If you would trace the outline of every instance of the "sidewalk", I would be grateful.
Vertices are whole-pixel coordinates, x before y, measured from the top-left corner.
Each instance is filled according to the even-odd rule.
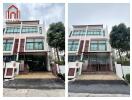
[[[99,94],[85,93],[71,93],[70,92],[69,97],[129,97],[131,95],[125,94]]]
[[[43,89],[14,89],[4,88],[3,91],[3,96],[6,97],[64,97],[65,95],[65,90],[63,89],[57,89],[49,90],[45,89],[47,90]]]

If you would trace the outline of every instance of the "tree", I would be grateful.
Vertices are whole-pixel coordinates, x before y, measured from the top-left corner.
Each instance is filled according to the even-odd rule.
[[[47,32],[47,38],[49,46],[50,46],[56,49],[56,50],[58,61],[60,61],[58,51],[61,50],[65,50],[65,28],[63,23],[61,22],[56,22],[58,23],[54,23],[50,24],[49,28]]]
[[[130,52],[130,30],[129,26],[128,29],[124,23],[122,23],[120,24],[117,26],[118,25],[113,26],[111,31],[110,34],[110,41],[111,47],[117,50],[118,51],[121,62],[122,62],[123,58],[122,60],[122,53],[126,52],[127,54],[129,50]]]

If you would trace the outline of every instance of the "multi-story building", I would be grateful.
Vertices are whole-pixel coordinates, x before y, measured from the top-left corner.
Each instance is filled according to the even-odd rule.
[[[24,65],[22,66],[20,66],[20,71],[24,71],[26,69],[23,67],[28,66],[29,68],[29,70],[36,71],[48,71],[50,70],[49,59],[49,48],[48,48],[46,32],[43,25],[39,23],[39,20],[20,20],[20,12],[16,6],[12,5],[7,9],[5,18],[6,17],[4,26],[3,35],[3,57],[4,61],[8,62],[13,61],[19,61],[20,63],[24,63]]]
[[[73,29],[70,34],[69,36],[68,43],[68,51],[69,73],[68,72],[69,77],[75,77],[76,74],[74,73],[82,73],[99,72],[105,72],[112,71],[113,70],[112,65],[112,59],[111,54],[112,56],[111,47],[109,43],[109,35],[107,29],[108,28],[104,28],[103,25],[73,25]]]

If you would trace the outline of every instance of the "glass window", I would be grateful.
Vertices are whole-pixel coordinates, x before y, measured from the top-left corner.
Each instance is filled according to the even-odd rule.
[[[86,30],[74,30],[72,34],[72,36],[84,36],[86,32],[84,31]]]
[[[29,50],[43,50],[44,48],[44,44],[43,39],[27,39],[26,44],[26,49]]]
[[[88,30],[86,34],[87,35],[101,35],[101,30]]]
[[[90,46],[90,50],[93,51],[106,51],[107,49],[106,45],[107,47],[106,42],[107,41],[91,41]]]
[[[68,58],[69,63],[70,62],[74,62],[78,60],[79,61],[80,60],[80,56],[74,55],[69,55]]]
[[[91,48],[92,51],[94,51],[98,50],[98,45],[96,43],[92,43],[90,48]]]
[[[79,45],[79,41],[77,40],[72,40],[71,42],[71,39],[68,43],[68,50],[71,51],[77,51]]]
[[[13,40],[14,39],[6,39],[8,40],[3,40],[3,51],[11,51],[12,50]]]
[[[7,27],[5,33],[8,34],[20,33],[20,27]]]
[[[22,33],[37,33],[38,31],[38,27],[36,26],[23,26],[22,29]]]
[[[42,33],[42,27],[39,27],[39,31],[41,35]]]

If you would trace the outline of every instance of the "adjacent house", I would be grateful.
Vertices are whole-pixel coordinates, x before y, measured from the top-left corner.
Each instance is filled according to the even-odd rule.
[[[103,25],[73,25],[73,28],[69,35],[68,42],[68,63],[69,69],[68,73],[69,79],[72,78],[76,77],[76,75],[80,75],[82,73],[100,73],[113,71],[112,62],[112,52],[111,47],[109,43],[109,37],[107,29],[107,26],[105,29]]]

